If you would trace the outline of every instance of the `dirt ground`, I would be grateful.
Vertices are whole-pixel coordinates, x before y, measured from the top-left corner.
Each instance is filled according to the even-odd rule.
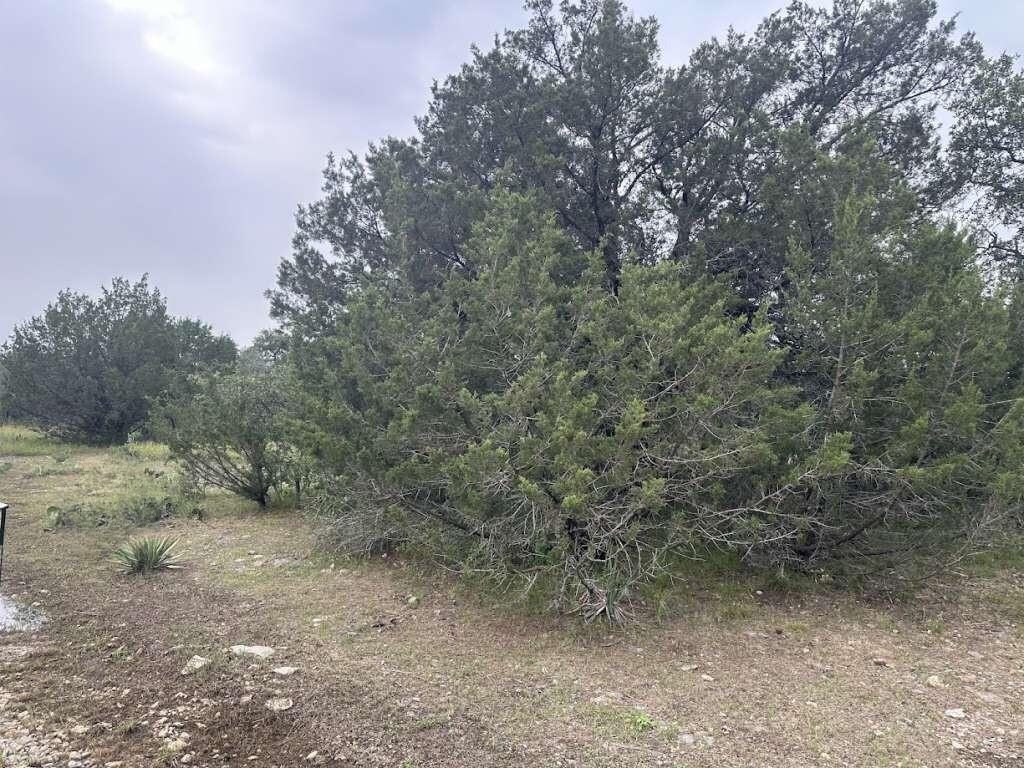
[[[351,562],[317,553],[305,522],[294,512],[263,513],[216,493],[204,500],[202,521],[179,515],[145,528],[180,539],[186,567],[148,577],[124,577],[109,563],[110,548],[134,532],[117,521],[43,529],[52,507],[119,497],[126,487],[156,487],[174,472],[159,452],[66,448],[0,434],[0,498],[12,505],[1,593],[43,613],[47,621],[33,630],[0,634],[0,766],[385,766],[995,766],[1024,767],[1024,578],[1019,559],[987,562],[894,606],[822,589],[781,590],[758,575],[721,575],[681,582],[665,602],[622,630],[582,625],[572,618],[529,614],[421,564],[390,558]],[[238,644],[270,646],[273,657],[235,656],[227,649]],[[196,673],[181,673],[193,655],[210,661]]]

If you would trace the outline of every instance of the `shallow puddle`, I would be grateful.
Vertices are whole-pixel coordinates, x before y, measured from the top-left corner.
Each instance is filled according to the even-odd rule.
[[[44,614],[37,609],[25,606],[4,595],[0,594],[0,632],[16,632],[35,631],[45,620]]]

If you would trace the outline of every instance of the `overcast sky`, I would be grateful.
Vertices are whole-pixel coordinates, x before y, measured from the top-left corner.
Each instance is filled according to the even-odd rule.
[[[16,324],[39,311],[63,287],[92,293],[116,274],[136,278],[146,271],[166,295],[172,312],[200,317],[244,343],[269,323],[263,292],[274,284],[276,265],[288,252],[297,203],[316,199],[325,153],[356,150],[385,135],[408,135],[426,103],[430,83],[454,71],[467,57],[470,44],[487,45],[497,31],[522,24],[525,15],[515,0],[0,0],[0,339]],[[659,17],[665,61],[681,64],[697,42],[733,26],[746,31],[785,0],[635,0],[634,11]],[[1024,0],[941,0],[943,15],[961,11],[960,28],[975,29],[990,51],[1024,51]]]

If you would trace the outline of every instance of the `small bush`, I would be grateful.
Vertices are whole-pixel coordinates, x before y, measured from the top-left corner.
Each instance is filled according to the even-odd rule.
[[[125,500],[120,510],[121,516],[130,523],[138,526],[142,526],[154,523],[172,516],[178,511],[179,505],[176,499],[168,495],[160,497],[141,497]]]
[[[627,720],[628,732],[634,739],[638,739],[644,734],[654,729],[656,724],[653,718],[649,715],[643,712],[637,711],[629,716]]]
[[[173,457],[180,461],[184,474],[195,482],[221,488],[257,502],[262,509],[268,507],[271,490],[294,487],[299,497],[307,472],[302,456],[284,440],[284,418],[290,401],[284,371],[239,369],[231,373],[222,372],[194,378],[194,391],[189,391],[185,397],[169,397],[155,411],[149,423],[150,431],[168,445]]]
[[[60,506],[49,506],[46,511],[43,526],[44,530],[53,530],[71,525],[71,520],[69,515]]]
[[[114,550],[112,557],[114,561],[124,573],[135,574],[144,574],[161,570],[180,568],[180,558],[174,550],[178,541],[165,537],[144,537],[129,541]]]

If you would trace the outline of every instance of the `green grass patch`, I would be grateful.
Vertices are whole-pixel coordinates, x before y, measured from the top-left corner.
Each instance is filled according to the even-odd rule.
[[[171,457],[171,452],[167,445],[153,441],[134,441],[118,448],[118,451],[124,455],[137,460],[153,462],[163,462],[168,461]]]
[[[52,466],[40,465],[33,467],[31,474],[34,477],[41,478],[59,476],[65,476],[77,474],[82,470],[74,464],[68,464],[58,463]]]
[[[141,718],[130,718],[122,721],[116,724],[111,728],[111,732],[118,736],[127,737],[140,731],[142,727],[142,722]]]
[[[638,741],[658,727],[658,722],[651,716],[641,710],[631,707],[608,704],[597,704],[588,706],[587,715],[592,724],[596,729],[613,738],[625,739],[631,741]]]
[[[810,625],[805,622],[796,620],[791,620],[783,623],[782,628],[786,633],[793,635],[805,635],[810,633],[811,629]]]
[[[946,629],[944,621],[938,618],[930,618],[925,623],[925,628],[928,633],[938,636],[945,634]]]
[[[984,595],[984,599],[996,614],[1008,621],[1016,623],[1024,623],[1024,590],[1010,585],[991,588]]]
[[[0,456],[15,457],[46,456],[68,450],[62,444],[34,430],[24,426],[7,424],[8,425],[0,425]]]
[[[71,503],[53,504],[47,508],[43,522],[44,528],[50,530],[71,527],[86,529],[108,526],[141,527],[174,517],[205,518],[205,510],[180,492],[175,474],[114,473],[108,482],[104,476],[90,471],[90,479],[101,479],[100,483],[83,489]],[[34,473],[37,478],[46,475]]]
[[[991,578],[1010,572],[1024,573],[1024,536],[1009,540],[996,547],[991,548],[975,554],[966,561],[968,570],[976,575]]]
[[[419,718],[412,723],[410,728],[414,733],[427,731],[448,725],[451,721],[452,717],[451,712],[447,712]]]

